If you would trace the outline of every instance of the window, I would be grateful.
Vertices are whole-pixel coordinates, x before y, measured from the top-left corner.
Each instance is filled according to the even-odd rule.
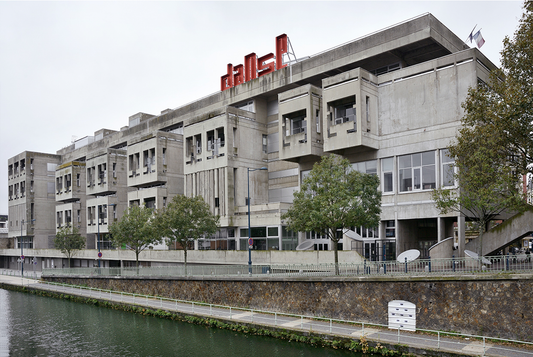
[[[386,158],[381,160],[382,168],[382,182],[383,186],[382,188],[383,192],[393,192],[393,159],[392,157],[390,158]]]
[[[162,159],[163,165],[164,165],[168,164],[166,162],[166,148],[162,148]]]
[[[351,164],[351,167],[355,170],[362,173],[371,174],[377,174],[377,160],[372,160],[368,161],[356,163]]]
[[[307,133],[306,113],[306,109],[288,114],[284,116],[284,120],[286,135],[287,136],[293,135],[301,133]]]
[[[254,112],[254,102],[252,101],[247,101],[249,102],[242,103],[235,105],[236,108],[247,111],[252,112]]]
[[[221,128],[217,128],[217,143],[219,146],[220,147],[224,147],[225,145],[225,138],[224,129],[222,126]]]
[[[77,187],[80,187],[80,176],[79,172],[76,176],[76,179]]]
[[[267,153],[268,149],[268,136],[264,134],[262,136],[262,147],[263,153]]]
[[[419,153],[408,155],[399,156],[398,160],[400,192],[404,192],[418,190],[434,189],[436,185],[435,168],[435,154],[432,150],[427,152]]]
[[[201,138],[201,134],[197,134],[199,135],[195,135],[194,138],[196,143],[195,152],[197,154],[201,154],[202,152]]]
[[[441,172],[441,186],[446,187],[455,186],[454,174],[455,168],[455,162],[454,158],[450,157],[448,149],[444,149],[440,151],[441,153],[441,163],[442,167]]]
[[[215,197],[214,207],[215,205],[215,207],[219,207],[219,198],[217,197]]]
[[[112,166],[112,170],[113,178],[117,178],[116,171],[116,163],[113,163]]]
[[[215,141],[214,130],[212,130],[207,132],[207,148],[206,146],[207,151],[213,151],[215,146]]]
[[[384,222],[385,228],[385,235],[387,238],[391,237],[395,237],[395,221],[393,220],[389,220]]]
[[[347,122],[356,122],[356,100],[355,95],[332,102],[328,103],[330,119],[331,125],[335,125],[340,124]]]
[[[318,109],[316,109],[316,116],[315,114],[316,122],[316,129],[317,133],[320,133],[320,110]]]
[[[367,95],[366,98],[366,120],[368,124],[370,121],[370,99]]]

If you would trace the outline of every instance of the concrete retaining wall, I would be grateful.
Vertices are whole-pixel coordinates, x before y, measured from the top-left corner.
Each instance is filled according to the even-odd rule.
[[[405,300],[416,304],[416,328],[446,331],[452,331],[533,342],[533,311],[531,303],[533,294],[533,275],[515,275],[505,277],[497,276],[442,278],[368,279],[331,278],[323,279],[292,278],[280,279],[264,279],[259,277],[236,279],[213,278],[207,279],[137,279],[114,277],[84,277],[72,278],[50,277],[45,280],[109,289],[224,305],[243,307],[265,310],[384,324],[388,324],[388,302],[394,300]]]

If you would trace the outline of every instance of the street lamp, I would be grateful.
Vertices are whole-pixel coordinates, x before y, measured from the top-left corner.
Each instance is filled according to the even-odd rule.
[[[23,218],[21,221],[21,229],[20,240],[21,254],[20,258],[21,262],[21,276],[23,277],[24,270],[23,267],[24,269],[23,263],[24,265],[23,245],[23,241],[22,236],[23,226],[25,222]],[[35,221],[35,219],[32,219],[31,222]]]
[[[247,196],[248,204],[248,253],[249,259],[248,263],[249,267],[249,273],[251,276],[252,272],[252,268],[251,251],[251,234],[250,213],[250,184],[249,175],[250,171],[265,170],[267,170],[267,167],[262,167],[257,169],[253,169],[247,168],[248,193],[248,198]]]

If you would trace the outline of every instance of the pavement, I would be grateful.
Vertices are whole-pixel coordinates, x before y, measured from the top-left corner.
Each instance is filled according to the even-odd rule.
[[[178,312],[190,315],[220,319],[237,323],[251,323],[267,327],[281,328],[297,332],[310,332],[347,338],[354,338],[358,339],[364,336],[366,340],[386,344],[394,345],[399,344],[422,350],[429,350],[468,356],[533,357],[533,343],[517,344],[510,345],[502,343],[498,344],[493,341],[473,339],[453,337],[441,337],[440,334],[431,335],[407,331],[383,328],[378,328],[374,325],[370,326],[347,324],[325,319],[316,320],[309,316],[294,317],[275,313],[267,313],[246,309],[179,301],[142,295],[77,287],[48,284],[32,278],[9,275],[2,275],[0,270],[0,283],[15,286],[23,286],[60,293],[133,305],[154,309],[160,309],[172,312]]]

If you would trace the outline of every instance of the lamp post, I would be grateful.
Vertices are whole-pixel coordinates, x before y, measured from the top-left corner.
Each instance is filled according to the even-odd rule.
[[[250,212],[250,182],[249,177],[250,171],[265,170],[267,170],[267,167],[262,167],[257,169],[253,169],[247,168],[248,193],[248,198],[247,196],[248,204],[248,255],[249,259],[248,263],[249,269],[249,273],[251,276],[252,272],[252,268],[251,251],[251,233]]]
[[[20,238],[21,256],[20,258],[21,262],[21,277],[23,277],[24,270],[23,267],[24,269],[23,263],[24,265],[23,244],[23,240],[22,235],[24,220],[21,220],[21,231]]]
[[[97,205],[97,239],[98,257],[98,268],[100,268],[100,255],[101,257],[100,250],[100,227],[99,229],[100,223],[100,205]]]

